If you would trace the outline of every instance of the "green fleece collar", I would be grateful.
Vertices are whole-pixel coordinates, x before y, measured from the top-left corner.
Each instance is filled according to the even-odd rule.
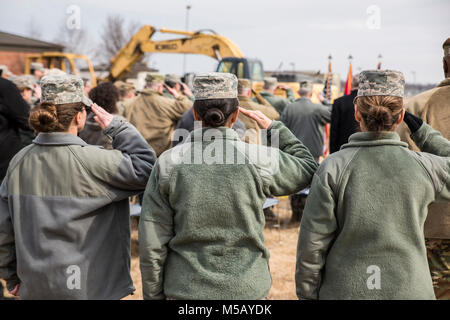
[[[387,132],[382,132],[377,135],[373,132],[360,132],[352,134],[349,138],[349,142],[341,147],[341,149],[347,148],[358,147],[366,147],[388,145],[394,145],[403,147],[407,148],[408,147],[407,143],[401,141],[399,135],[395,132],[389,132],[385,131]]]
[[[208,141],[217,139],[226,140],[233,140],[240,141],[239,137],[235,130],[227,127],[220,127],[216,128],[206,127],[205,128],[201,128],[193,130],[190,134],[187,140],[192,142],[201,141]],[[203,137],[207,134],[206,138]]]
[[[72,134],[61,132],[56,132],[52,133],[39,133],[37,137],[33,141],[34,144],[41,145],[74,145],[87,146],[88,144],[80,138]]]

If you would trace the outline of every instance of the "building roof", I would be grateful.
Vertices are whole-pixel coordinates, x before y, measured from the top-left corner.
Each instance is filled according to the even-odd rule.
[[[0,51],[8,51],[31,52],[56,51],[63,52],[64,46],[57,44],[34,39],[13,34],[0,31]]]

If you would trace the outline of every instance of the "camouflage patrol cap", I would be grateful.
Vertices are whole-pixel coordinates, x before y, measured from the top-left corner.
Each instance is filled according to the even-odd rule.
[[[120,80],[114,82],[114,86],[119,90],[126,91],[133,90],[135,89],[132,83],[125,82]]]
[[[42,63],[36,62],[32,62],[30,65],[30,69],[33,70],[37,70],[44,71],[44,67]]]
[[[392,70],[368,70],[362,71],[359,75],[359,86],[358,90],[357,97],[364,96],[391,96],[404,97],[404,92],[405,80],[403,75],[401,72]]]
[[[5,65],[0,65],[0,69],[2,72],[2,74],[11,75],[13,74],[9,71],[9,68]]]
[[[147,83],[148,84],[163,84],[164,82],[165,77],[161,74],[152,72],[147,74],[145,80]]]
[[[264,77],[264,86],[274,86],[276,85],[278,81],[277,82],[277,78],[273,77]]]
[[[222,73],[212,72],[210,73],[198,75],[194,77],[193,86],[195,100],[220,99],[237,98],[237,91],[238,81],[235,75],[230,73]]]
[[[52,76],[59,75],[66,75],[66,73],[60,69],[58,68],[54,68],[46,70],[45,75],[45,76],[52,75]]]
[[[65,75],[48,75],[42,78],[40,83],[42,90],[42,94],[41,98],[42,102],[48,102],[56,104],[63,104],[80,102],[89,107],[92,103],[92,101],[84,95],[84,85],[82,79],[76,76],[64,74]]]
[[[35,82],[33,81],[28,77],[24,75],[20,76],[18,76],[13,78],[12,81],[19,89],[22,88],[27,88],[33,90]]]
[[[181,79],[178,75],[174,74],[166,74],[165,76],[165,80],[166,82],[181,83]]]
[[[313,86],[313,82],[309,80],[304,80],[299,83],[300,89],[312,90]]]
[[[450,55],[450,38],[449,38],[444,42],[443,46],[444,52],[444,56],[449,55]]]
[[[240,92],[245,89],[251,89],[252,87],[251,81],[248,79],[238,79],[238,92]]]

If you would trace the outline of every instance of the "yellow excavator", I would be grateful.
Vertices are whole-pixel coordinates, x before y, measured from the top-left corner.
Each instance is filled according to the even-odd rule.
[[[188,31],[182,31],[167,29],[157,29],[150,25],[146,25],[141,28],[130,40],[111,60],[111,65],[108,78],[111,82],[122,78],[131,70],[131,67],[143,57],[145,53],[162,53],[201,54],[215,59],[219,61],[216,72],[227,72],[235,74],[239,78],[251,79],[254,93],[263,90],[264,70],[262,62],[257,59],[245,58],[238,46],[229,39],[216,33],[211,30],[201,30],[196,32]],[[173,34],[183,36],[179,38],[167,40],[152,40],[152,38],[157,32],[167,34]],[[280,82],[292,88],[297,98],[298,96],[299,83],[293,79],[289,81]],[[323,84],[315,84],[314,91],[318,93],[323,90]],[[333,86],[332,91],[332,100],[339,94],[338,89]],[[274,94],[281,96],[285,96],[285,91],[279,88]]]
[[[161,28],[157,29],[150,25],[145,25],[135,34],[131,38],[110,61],[109,74],[106,79],[112,81],[123,79],[135,63],[141,60],[145,53],[164,53],[199,54],[208,56],[219,61],[216,71],[233,73],[239,78],[246,78],[252,80],[254,92],[258,92],[263,89],[264,69],[261,60],[245,58],[239,47],[226,37],[219,35],[211,30],[201,30],[196,32],[188,31],[181,31]],[[86,56],[69,53],[50,52],[43,53],[29,56],[26,61],[25,73],[30,73],[30,61],[46,61],[46,65],[50,68],[56,67],[70,73],[78,74],[75,62],[76,58],[86,60],[94,87],[97,82],[95,75],[91,62]],[[163,40],[151,40],[156,32],[167,34],[173,34],[183,36],[177,39]],[[283,82],[292,88],[297,96],[298,86],[298,81]],[[279,89],[275,94],[283,96],[285,91]]]
[[[130,40],[111,60],[111,65],[109,79],[114,80],[122,78],[131,68],[133,64],[140,60],[146,52],[157,53],[200,54],[205,55],[220,61],[217,71],[234,73],[239,78],[246,78],[256,81],[263,81],[264,73],[261,61],[254,59],[246,59],[237,45],[230,40],[218,34],[211,30],[201,30],[196,32],[165,29],[155,29],[153,26],[147,25],[141,28]],[[185,36],[177,39],[155,41],[151,39],[156,32],[168,34],[173,34]]]

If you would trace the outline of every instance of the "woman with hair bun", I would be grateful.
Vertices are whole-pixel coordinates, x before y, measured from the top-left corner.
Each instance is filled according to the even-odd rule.
[[[435,299],[426,253],[424,234],[424,224],[429,204],[435,201],[450,201],[450,142],[420,119],[408,113],[403,109],[404,78],[401,72],[388,70],[361,71],[359,89],[355,102],[355,119],[359,122],[362,132],[353,134],[339,152],[330,155],[321,165],[314,176],[300,228],[297,256],[296,281],[297,296],[301,299]],[[393,130],[404,120],[411,130],[413,139],[423,152],[412,152]]]
[[[38,134],[31,144],[20,151],[10,162],[6,176],[0,188],[0,277],[6,280],[9,291],[23,299],[120,299],[135,291],[130,274],[130,230],[128,197],[143,191],[155,160],[155,154],[134,127],[107,112],[84,96],[82,79],[74,76],[60,75],[42,77],[42,103],[31,111],[29,118],[30,125]],[[105,150],[88,144],[76,135],[84,128],[87,111],[92,108],[95,120],[105,133],[111,136],[114,150]]]
[[[268,264],[269,252],[264,243],[263,229],[265,223],[263,205],[268,195],[286,195],[294,193],[308,186],[317,165],[308,149],[280,122],[271,120],[259,111],[251,111],[240,108],[237,97],[237,79],[234,75],[225,73],[213,73],[194,77],[194,116],[197,121],[202,121],[203,127],[193,131],[185,142],[161,154],[156,163],[145,192],[139,228],[139,246],[144,299],[261,299],[267,297],[271,284],[271,277]],[[257,122],[261,128],[266,130],[273,147],[246,143],[240,140],[236,132],[231,129],[240,111]],[[271,139],[271,135],[279,137],[279,148],[275,146],[276,139]]]

